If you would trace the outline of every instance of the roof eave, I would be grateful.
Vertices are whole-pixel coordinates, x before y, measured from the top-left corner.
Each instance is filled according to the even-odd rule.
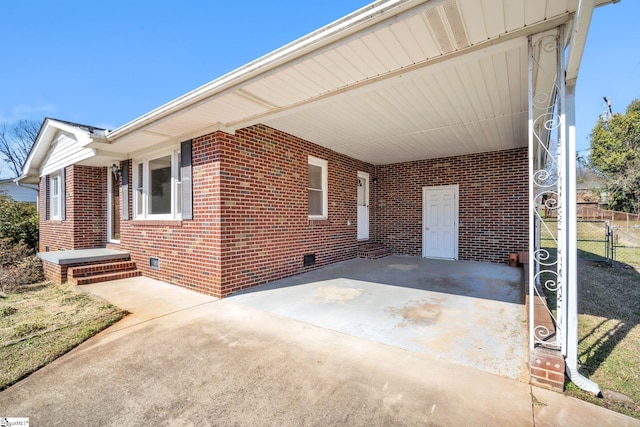
[[[435,6],[444,0],[425,0],[417,2],[413,0],[380,0],[362,8],[336,21],[257,59],[157,108],[122,126],[109,133],[107,139],[112,142],[128,134],[136,131],[155,121],[184,109],[202,100],[233,87],[259,75],[267,72],[281,65],[295,60],[303,55],[339,40],[351,34],[392,16],[426,3],[430,6]]]
[[[50,118],[45,118],[38,133],[28,156],[23,166],[22,175],[16,179],[16,182],[21,181],[29,182],[27,180],[33,178],[37,179],[42,161],[44,160],[49,149],[52,141],[58,131],[64,131],[78,135],[83,134],[89,135],[89,142],[96,140],[105,141],[105,130],[103,129],[90,127],[86,128],[82,125]]]

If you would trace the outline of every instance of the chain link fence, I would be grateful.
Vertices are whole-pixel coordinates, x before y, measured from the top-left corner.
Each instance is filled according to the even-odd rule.
[[[610,227],[611,229],[611,238],[612,252],[611,256],[612,260],[617,262],[636,266],[640,266],[640,226],[636,225],[627,226],[625,225],[614,225]]]
[[[592,211],[588,218],[579,218],[577,224],[577,241],[578,257],[585,260],[601,262],[605,262],[611,265],[620,264],[630,265],[636,267],[640,266],[640,222],[637,215],[611,211],[600,210],[596,212]],[[547,226],[541,230],[541,247],[555,248],[555,241],[557,226],[557,218],[546,218],[545,222]]]

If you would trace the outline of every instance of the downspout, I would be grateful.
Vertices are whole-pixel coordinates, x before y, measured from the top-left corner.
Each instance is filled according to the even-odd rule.
[[[562,308],[565,314],[562,350],[565,361],[565,368],[566,374],[574,384],[583,390],[592,393],[599,398],[603,397],[599,386],[579,373],[578,368],[578,289],[577,266],[577,215],[576,192],[576,131],[575,108],[575,91],[579,68],[596,0],[579,0],[577,10],[570,31],[568,40],[570,47],[566,61],[561,68],[564,72],[559,79],[562,114],[565,128],[562,136],[564,140],[562,157],[564,162],[559,165],[563,170],[561,184],[563,189],[562,198],[566,232],[563,228],[563,240],[565,252],[563,270],[564,297],[562,303]],[[565,56],[563,51],[560,60],[564,62]]]
[[[566,282],[566,292],[563,304],[564,308],[566,326],[563,347],[563,354],[565,358],[565,369],[567,375],[573,383],[583,390],[592,393],[597,397],[602,398],[603,396],[598,385],[578,372],[578,294],[577,271],[577,230],[576,179],[576,137],[575,114],[575,80],[566,83],[564,108],[567,132],[566,137],[565,159],[563,179],[565,186],[563,198],[567,230],[565,235],[567,262],[565,266]]]

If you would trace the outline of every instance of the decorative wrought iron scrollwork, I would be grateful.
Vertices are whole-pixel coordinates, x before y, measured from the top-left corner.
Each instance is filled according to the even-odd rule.
[[[530,332],[533,343],[556,347],[560,345],[561,334],[558,323],[562,321],[559,309],[561,298],[561,277],[562,271],[557,252],[561,250],[558,244],[558,219],[562,214],[558,172],[559,162],[557,148],[552,142],[559,141],[559,134],[563,131],[561,117],[558,113],[559,109],[558,95],[560,91],[557,79],[561,74],[559,65],[555,63],[553,68],[545,69],[544,64],[551,64],[549,53],[557,55],[560,44],[557,33],[534,36],[529,50],[530,68],[529,82],[531,90],[529,100],[530,118],[530,149],[535,159],[529,174],[532,186],[531,201],[533,222],[537,235],[533,238],[532,271],[533,290],[529,301],[541,300],[556,327],[556,332],[547,324],[536,324],[534,318],[530,319]],[[556,298],[557,313],[552,312],[546,304],[546,297]],[[543,56],[547,57],[545,61],[538,60]]]

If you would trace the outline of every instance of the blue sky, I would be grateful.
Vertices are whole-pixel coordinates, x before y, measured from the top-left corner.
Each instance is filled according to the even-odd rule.
[[[368,4],[370,0],[272,1],[181,1],[167,0],[156,2],[121,0],[97,1],[31,1],[0,1],[0,122],[9,123],[22,119],[42,120],[46,116],[114,129],[167,102],[248,62]],[[612,100],[614,111],[623,111],[631,99],[640,98],[640,0],[624,0],[619,3],[598,8],[595,12],[579,76],[576,99],[578,149],[588,149],[588,135],[604,105],[602,97],[606,95]]]

